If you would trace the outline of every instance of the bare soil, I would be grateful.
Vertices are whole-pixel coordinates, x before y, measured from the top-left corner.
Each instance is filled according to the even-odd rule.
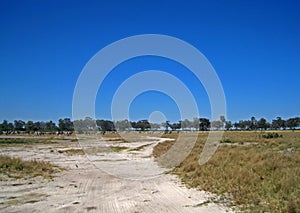
[[[70,138],[66,140],[53,140],[55,143],[15,144],[4,144],[0,146],[0,154],[18,157],[27,160],[35,159],[50,162],[65,169],[52,179],[44,179],[40,177],[24,179],[15,179],[4,177],[0,183],[0,212],[7,212],[122,212],[128,212],[132,213],[143,212],[230,212],[231,210],[222,204],[211,202],[216,196],[208,192],[189,189],[182,185],[177,177],[166,173],[166,169],[159,167],[152,156],[152,149],[157,143],[171,139],[147,138],[139,142],[127,142],[109,139],[100,141],[91,137],[87,138],[78,142],[72,142]],[[119,146],[123,148],[114,148]]]

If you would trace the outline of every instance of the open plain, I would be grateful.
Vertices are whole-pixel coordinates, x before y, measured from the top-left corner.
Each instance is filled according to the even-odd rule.
[[[110,137],[99,139],[89,136],[84,137],[78,140],[71,136],[57,137],[43,137],[14,136],[14,140],[6,136],[1,136],[0,155],[20,158],[24,160],[32,160],[48,162],[54,165],[55,171],[51,176],[46,178],[36,175],[32,177],[17,177],[1,174],[0,189],[0,212],[38,212],[42,211],[51,212],[167,212],[227,212],[231,211],[225,204],[213,202],[217,197],[210,193],[193,189],[187,189],[175,175],[167,174],[166,170],[157,165],[152,155],[153,147],[159,143],[171,139],[166,138],[152,137],[145,136],[133,142],[127,142],[118,138]]]

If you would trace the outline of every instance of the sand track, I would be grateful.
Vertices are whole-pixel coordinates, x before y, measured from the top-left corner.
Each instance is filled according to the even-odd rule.
[[[124,146],[128,148],[119,152],[98,152],[86,155],[80,154],[68,154],[62,150],[73,150],[83,148],[78,142],[62,141],[52,144],[44,144],[3,146],[0,150],[0,154],[5,154],[26,159],[37,159],[51,162],[67,169],[59,173],[53,180],[43,179],[39,177],[31,179],[10,180],[0,181],[0,212],[47,212],[126,212],[130,213],[139,212],[227,212],[231,210],[219,204],[211,203],[207,205],[198,205],[209,200],[214,197],[212,194],[202,191],[198,191],[194,189],[186,189],[174,175],[162,174],[165,170],[157,166],[151,155],[153,147],[163,140],[158,138],[152,138],[148,141],[129,143],[121,143],[117,141],[104,141],[103,144],[110,146]],[[90,139],[87,148],[95,150],[98,142]]]

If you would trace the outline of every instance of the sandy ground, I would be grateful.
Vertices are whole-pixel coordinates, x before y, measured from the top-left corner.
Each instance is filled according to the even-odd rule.
[[[45,144],[1,146],[0,153],[24,159],[36,159],[51,162],[66,169],[56,175],[55,179],[44,179],[40,177],[35,178],[14,180],[10,179],[0,182],[0,212],[128,212],[132,213],[143,212],[229,212],[232,211],[223,205],[210,202],[215,196],[209,193],[186,188],[175,176],[163,173],[167,170],[158,166],[151,155],[154,146],[164,139],[150,138],[141,142],[126,143],[110,139],[101,141],[90,138],[79,143],[68,140],[61,140],[53,144]],[[85,149],[85,154],[68,154],[63,151],[78,149]],[[111,146],[116,147],[120,146],[128,148],[118,152],[107,149]]]

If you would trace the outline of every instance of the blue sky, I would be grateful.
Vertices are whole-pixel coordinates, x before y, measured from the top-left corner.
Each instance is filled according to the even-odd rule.
[[[278,116],[286,118],[300,115],[299,83],[300,77],[300,1],[139,1],[66,1],[51,0],[5,1],[0,2],[0,113],[0,121],[6,119],[11,121],[15,119],[32,120],[55,120],[64,117],[72,117],[72,98],[77,79],[86,63],[101,49],[113,42],[126,37],[141,34],[164,34],[176,37],[190,43],[201,51],[214,67],[223,85],[227,103],[227,119],[235,121],[252,117],[264,117],[270,120]],[[96,105],[96,114],[98,118],[110,119],[110,104],[114,93],[120,84],[130,76],[144,70],[157,69],[166,71],[180,78],[188,87],[194,95],[199,107],[200,115],[204,117],[210,117],[210,108],[208,98],[202,85],[183,67],[169,60],[157,57],[145,57],[130,60],[121,64],[112,71],[99,90]],[[168,120],[175,121],[181,118],[175,102],[165,95],[157,92],[148,92],[137,97],[131,105],[130,112],[130,119],[134,120],[146,118],[154,111],[162,111]]]

